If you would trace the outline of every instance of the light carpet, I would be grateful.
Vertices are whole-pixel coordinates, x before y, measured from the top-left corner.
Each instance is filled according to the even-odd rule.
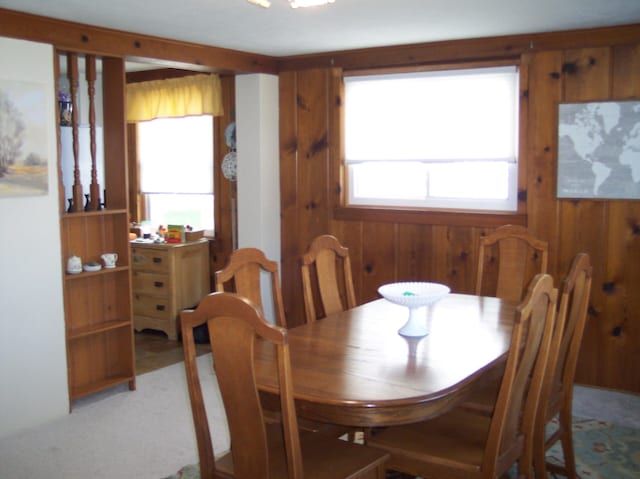
[[[0,479],[155,479],[171,474],[186,464],[198,462],[197,451],[183,362],[136,377],[137,388],[133,393],[125,386],[112,389],[75,402],[72,413],[44,425],[0,439]],[[198,364],[201,369],[204,394],[208,410],[214,412],[210,418],[215,450],[222,452],[230,448],[225,413],[211,367],[211,354],[198,357]]]

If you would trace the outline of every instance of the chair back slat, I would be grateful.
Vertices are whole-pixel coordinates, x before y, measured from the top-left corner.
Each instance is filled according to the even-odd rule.
[[[547,363],[556,314],[557,298],[557,291],[553,286],[553,278],[547,274],[539,274],[534,277],[527,291],[526,297],[518,307],[516,313],[509,352],[490,427],[484,459],[483,470],[494,471],[498,468],[497,463],[503,456],[508,463],[510,458],[522,456],[521,464],[530,464],[533,456],[533,443],[534,423],[542,389],[544,374]]]
[[[188,333],[195,326],[207,323],[209,332],[215,373],[225,408],[231,441],[231,453],[233,461],[232,477],[275,479],[270,477],[270,461],[279,460],[269,456],[277,452],[269,447],[268,433],[259,393],[256,383],[254,352],[258,338],[276,348],[278,385],[282,415],[282,429],[277,429],[285,445],[287,470],[290,479],[302,479],[304,474],[291,377],[291,370],[286,329],[267,322],[259,308],[246,298],[234,293],[217,292],[206,295],[195,310],[186,311],[181,314],[184,337],[192,344],[193,336]],[[189,362],[185,363],[199,448],[201,477],[230,477],[228,471],[222,473],[217,470],[210,439],[210,435],[199,383],[194,348],[189,346]],[[200,441],[207,441],[206,445],[200,448]]]
[[[194,314],[194,310],[183,310],[180,314],[184,360],[188,390],[189,394],[198,450],[200,477],[204,479],[213,479],[216,471],[215,457],[211,439],[211,435],[201,385],[197,362],[194,334],[194,328],[206,324],[206,317]]]
[[[548,258],[548,243],[537,238],[530,234],[526,228],[515,225],[505,225],[498,228],[490,234],[481,238],[479,242],[478,259],[475,294],[493,296],[516,301],[521,301],[532,278],[537,274],[547,272]]]
[[[556,383],[562,383],[565,387],[573,384],[580,349],[588,311],[592,280],[592,268],[589,255],[581,252],[574,260],[569,274],[563,283],[562,294],[560,308],[560,314],[566,315],[565,331],[563,335],[556,366]]]
[[[282,327],[287,327],[279,275],[278,263],[268,259],[260,249],[254,248],[241,248],[233,251],[223,269],[216,271],[215,276],[216,292],[234,292],[251,300],[264,315],[263,293],[261,278],[263,274],[268,274],[270,281],[272,302],[274,310],[276,324]]]
[[[579,352],[587,318],[592,279],[592,268],[589,254],[579,253],[574,258],[570,270],[563,283],[556,329],[551,348],[548,368],[543,387],[535,431],[534,460],[537,475],[546,479],[548,468],[559,471],[570,479],[577,479],[571,429],[572,413],[573,386]],[[547,467],[545,453],[557,440],[561,440],[564,463],[563,467],[557,464]],[[558,425],[551,434],[547,434],[546,426],[554,417],[558,417]]]
[[[301,258],[301,269],[306,320],[310,322],[323,317],[355,307],[356,303],[348,248],[342,246],[333,235],[321,235],[313,240],[307,252]]]

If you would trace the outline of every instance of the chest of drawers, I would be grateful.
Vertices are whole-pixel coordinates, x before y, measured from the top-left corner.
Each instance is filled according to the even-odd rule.
[[[182,309],[194,307],[202,297],[210,292],[209,257],[208,239],[201,239],[197,241],[177,244],[158,244],[132,243],[131,248],[134,327],[138,331],[145,329],[153,329],[165,332],[169,339],[177,340],[179,332],[177,320]]]

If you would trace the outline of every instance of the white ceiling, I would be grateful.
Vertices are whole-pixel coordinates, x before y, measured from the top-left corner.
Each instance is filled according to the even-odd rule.
[[[305,9],[290,9],[287,0],[272,0],[271,8],[265,9],[240,0],[0,0],[0,7],[97,26],[273,56],[285,56],[382,46],[490,36],[541,32],[640,23],[640,0],[335,0],[335,4]]]

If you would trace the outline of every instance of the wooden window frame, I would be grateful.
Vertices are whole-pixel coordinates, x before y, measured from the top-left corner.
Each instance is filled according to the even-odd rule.
[[[528,64],[519,57],[506,59],[457,63],[447,63],[400,68],[350,71],[349,75],[359,75],[442,70],[517,65],[520,73],[519,97],[517,210],[513,212],[438,209],[432,208],[370,206],[347,206],[348,168],[344,160],[344,113],[343,102],[337,102],[337,106],[332,111],[330,134],[339,140],[332,142],[331,158],[333,184],[337,185],[334,196],[333,215],[335,220],[365,221],[438,225],[493,227],[508,223],[526,226],[527,222],[526,188],[527,182],[526,136],[528,111]],[[343,69],[335,68],[332,72],[331,98],[344,98]]]

